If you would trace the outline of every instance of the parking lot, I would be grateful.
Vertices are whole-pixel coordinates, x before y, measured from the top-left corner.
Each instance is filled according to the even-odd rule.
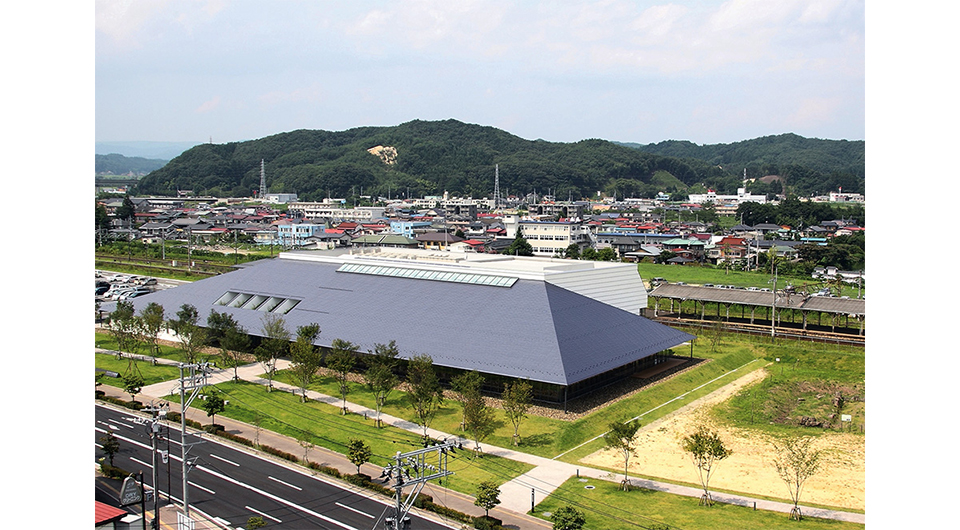
[[[183,282],[144,276],[107,271],[95,270],[95,299],[100,302],[122,301],[134,298],[160,290],[175,286]]]

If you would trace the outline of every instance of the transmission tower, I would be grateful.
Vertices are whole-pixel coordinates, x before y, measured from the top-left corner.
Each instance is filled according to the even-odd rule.
[[[267,192],[265,177],[265,168],[264,161],[262,158],[261,162],[260,175],[260,180],[259,197],[262,201],[264,199]]]
[[[500,193],[499,177],[498,164],[495,164],[495,175],[494,198],[494,208],[495,210],[499,209],[501,200]]]

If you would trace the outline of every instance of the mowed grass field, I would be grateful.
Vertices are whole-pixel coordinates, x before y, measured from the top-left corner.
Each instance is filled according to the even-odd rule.
[[[830,399],[812,400],[809,391],[832,396],[823,389],[841,388],[852,398],[843,413],[853,412],[854,420],[847,428],[862,429],[865,424],[864,404],[864,348],[821,344],[724,334],[716,344],[707,336],[694,341],[692,355],[709,361],[655,384],[589,415],[573,420],[529,416],[521,426],[522,451],[573,463],[604,446],[599,438],[613,420],[637,417],[645,424],[670,413],[732,381],[745,372],[773,363],[769,377],[762,384],[763,391],[747,391],[713,411],[720,420],[740,427],[778,433],[812,433],[788,421],[799,414],[819,414],[830,407]],[[396,428],[375,429],[372,418],[339,414],[339,407],[315,402],[299,403],[299,397],[285,392],[267,392],[262,386],[242,382],[217,385],[231,400],[225,415],[340,452],[344,452],[350,437],[364,438],[374,449],[373,463],[383,465],[393,453],[419,447],[419,436]],[[474,458],[468,453],[451,462],[451,470],[457,474],[444,485],[472,496],[479,481],[488,480],[501,484],[527,471],[529,466],[489,456]],[[767,514],[730,507],[705,512],[701,520],[682,524],[675,520],[670,521],[681,528],[775,528],[786,523],[785,514]],[[645,505],[653,499],[665,503],[655,510],[688,510],[696,513],[708,510],[697,507],[697,500],[652,493],[621,495],[629,510],[646,510]],[[461,406],[453,400],[447,400],[431,427],[452,434],[460,433]],[[496,411],[497,430],[483,443],[511,448],[513,429],[501,410]],[[412,421],[414,417],[403,392],[394,390],[383,412]],[[363,383],[351,383],[347,400],[373,408],[373,396]],[[332,377],[319,377],[309,389],[333,396],[340,396]],[[116,361],[112,355],[97,355],[97,367],[121,372],[128,361]],[[596,495],[582,500],[596,513],[603,513],[614,500]],[[618,528],[616,516],[606,523],[589,517],[589,528]],[[728,525],[713,526],[716,513],[736,513]],[[96,340],[101,347],[111,348],[109,335],[98,334]],[[171,373],[151,375],[151,381],[176,378],[175,367]],[[676,355],[690,356],[690,346],[679,347]],[[563,502],[563,488],[556,498],[552,496],[543,502]],[[276,380],[289,382],[289,375],[280,371]],[[176,347],[162,353],[176,359]],[[742,525],[737,518],[760,518]],[[579,493],[583,485],[570,486]],[[760,520],[769,516],[776,524]],[[142,371],[150,363],[139,362]],[[799,406],[796,398],[806,396]]]
[[[699,506],[699,499],[695,497],[685,497],[642,488],[637,488],[627,492],[620,491],[617,484],[603,480],[581,479],[573,477],[537,506],[534,515],[549,521],[548,513],[552,513],[564,505],[570,505],[584,513],[586,521],[585,528],[592,530],[619,530],[628,528],[701,530],[716,529],[740,529],[761,530],[770,529],[839,530],[862,530],[865,525],[839,521],[806,517],[799,522],[789,520],[787,514],[758,510],[746,507],[718,503],[709,507]]]
[[[660,277],[671,283],[682,282],[698,285],[708,284],[719,285],[731,285],[743,287],[773,288],[773,282],[769,270],[763,272],[727,270],[709,265],[700,266],[695,264],[685,265],[667,265],[641,262],[636,265],[643,281],[648,284],[654,278]],[[813,284],[818,282],[810,277],[796,277],[778,276],[777,287],[781,289],[789,284],[799,288],[805,284]],[[860,296],[865,296],[865,289],[858,290],[856,285],[843,284],[842,296],[857,297],[859,292]]]

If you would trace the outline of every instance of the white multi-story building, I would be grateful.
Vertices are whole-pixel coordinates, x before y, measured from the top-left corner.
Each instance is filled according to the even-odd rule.
[[[300,213],[305,219],[316,220],[336,220],[345,221],[368,222],[385,217],[386,208],[380,207],[364,207],[346,208],[338,207],[328,203],[322,202],[297,202],[289,204],[288,211]]]
[[[766,203],[766,195],[757,195],[747,192],[745,188],[738,188],[736,195],[718,195],[714,190],[710,190],[705,194],[690,194],[688,198],[689,202],[699,204],[713,203],[716,204],[727,204],[725,203],[739,204],[745,202],[755,202],[763,204]]]
[[[538,256],[551,256],[562,254],[572,243],[582,247],[589,243],[589,230],[579,221],[564,221],[556,222],[522,219],[516,216],[505,216],[503,221],[509,238],[514,238],[519,227],[523,236],[532,246],[534,254]]]

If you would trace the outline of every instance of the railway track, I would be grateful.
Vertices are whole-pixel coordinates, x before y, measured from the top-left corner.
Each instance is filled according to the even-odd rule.
[[[204,277],[211,276],[233,270],[233,266],[224,264],[217,261],[201,259],[170,258],[164,259],[97,254],[95,258],[95,266],[99,268],[107,268],[111,265],[121,265],[138,268],[158,273],[163,272],[177,272]]]

